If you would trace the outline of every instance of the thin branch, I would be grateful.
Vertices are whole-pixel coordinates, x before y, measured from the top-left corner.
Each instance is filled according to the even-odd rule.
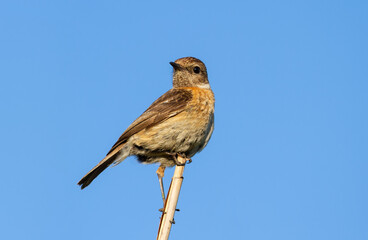
[[[183,180],[183,174],[185,165],[181,166],[176,166],[172,180],[170,186],[167,196],[164,209],[161,217],[157,240],[168,240],[172,224],[174,223],[174,217],[181,187]],[[187,159],[178,156],[177,160],[180,163],[185,164]]]

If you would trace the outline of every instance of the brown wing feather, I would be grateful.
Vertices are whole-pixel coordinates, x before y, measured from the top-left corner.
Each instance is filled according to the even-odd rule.
[[[108,153],[110,153],[120,145],[126,142],[128,138],[140,131],[151,127],[165,120],[178,114],[184,110],[186,105],[192,98],[192,94],[189,90],[181,89],[171,89],[155,101],[151,105],[143,114],[132,123],[120,137]]]

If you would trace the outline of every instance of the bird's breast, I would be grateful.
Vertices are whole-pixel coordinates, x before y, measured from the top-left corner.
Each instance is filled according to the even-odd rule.
[[[213,92],[209,89],[195,88],[188,88],[192,93],[192,99],[189,103],[187,108],[182,114],[183,122],[186,127],[184,130],[186,136],[182,138],[184,143],[184,147],[188,147],[187,153],[191,156],[200,151],[206,146],[212,134],[214,126],[214,105],[215,101]]]
[[[184,88],[192,92],[192,97],[183,111],[176,115],[167,119],[159,124],[141,132],[133,137],[136,144],[145,148],[153,152],[162,152],[185,153],[189,158],[205,147],[211,136],[213,130],[214,116],[214,97],[213,93],[210,89],[190,88]]]

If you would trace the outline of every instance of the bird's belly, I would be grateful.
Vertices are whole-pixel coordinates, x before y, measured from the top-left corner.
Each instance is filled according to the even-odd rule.
[[[140,148],[135,150],[135,155],[137,155],[139,161],[146,164],[159,163],[163,166],[168,167],[176,166],[175,165],[174,157],[176,153],[183,154],[187,157],[190,158],[203,149],[208,142],[213,130],[213,115],[207,125],[200,128],[193,127],[196,123],[188,124],[190,121],[172,123],[171,125],[167,125],[165,129],[161,129],[158,134],[152,134],[150,140],[146,138],[137,139],[135,144]],[[203,129],[205,130],[198,130]]]
[[[209,132],[208,130],[210,122],[208,118],[206,119],[196,118],[190,117],[188,113],[184,112],[172,118],[170,118],[159,124],[147,130],[144,130],[134,138],[135,144],[148,150],[156,152],[186,153],[189,157],[195,154],[199,149],[205,145],[206,138]]]

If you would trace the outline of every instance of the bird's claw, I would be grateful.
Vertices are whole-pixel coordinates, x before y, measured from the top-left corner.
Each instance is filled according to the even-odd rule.
[[[186,163],[187,162],[181,163],[179,161],[175,161],[175,164],[178,166],[184,166]]]
[[[191,159],[186,157],[185,154],[182,154],[177,153],[173,154],[169,154],[173,156],[173,159],[176,165],[179,166],[183,166],[188,163],[189,165],[192,161]],[[177,159],[179,156],[184,159],[185,159],[185,162],[183,163],[178,161],[178,159]]]

